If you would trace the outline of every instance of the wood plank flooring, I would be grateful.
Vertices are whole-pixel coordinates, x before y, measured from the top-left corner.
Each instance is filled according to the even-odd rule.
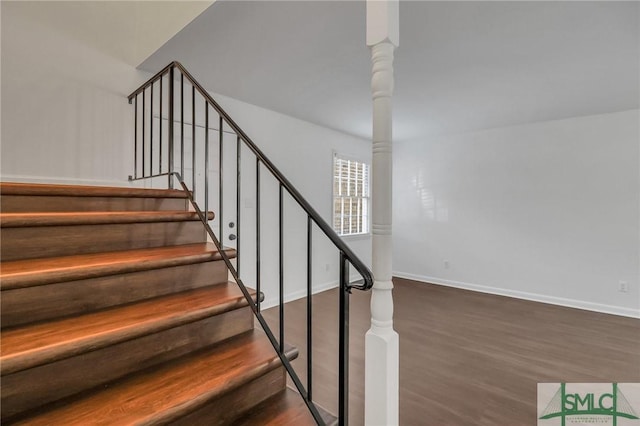
[[[536,391],[538,382],[640,382],[640,320],[479,293],[394,278],[395,326],[400,335],[400,421],[401,425],[511,426],[536,424]],[[314,296],[313,395],[318,403],[335,414],[337,405],[337,343],[338,290],[331,290]],[[350,329],[350,425],[362,425],[364,414],[364,336],[369,327],[369,293],[354,291],[351,298]],[[300,356],[293,364],[306,383],[306,301],[302,299],[287,304],[285,310],[285,341],[299,348]],[[278,329],[278,309],[273,308],[263,312],[275,333]]]

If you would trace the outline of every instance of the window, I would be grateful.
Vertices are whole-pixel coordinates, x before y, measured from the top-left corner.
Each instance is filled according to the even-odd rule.
[[[363,234],[369,233],[369,212],[370,200],[369,175],[370,166],[366,163],[334,155],[333,196],[333,223],[334,229],[340,236]]]

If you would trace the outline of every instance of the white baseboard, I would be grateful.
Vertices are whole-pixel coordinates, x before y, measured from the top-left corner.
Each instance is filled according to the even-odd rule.
[[[285,294],[284,299],[285,303],[300,299],[306,297],[307,293],[306,288],[297,291]],[[333,281],[323,284],[314,286],[311,294],[316,294],[338,287],[338,281]],[[266,298],[261,304],[261,309],[267,309],[279,305],[279,297],[273,297],[271,298]]]
[[[0,176],[0,181],[5,182],[30,183],[57,184],[103,186],[129,187],[133,185],[125,178],[122,180],[110,180],[88,179],[57,177],[40,176],[20,175],[6,175],[4,174]]]
[[[562,298],[558,297],[488,286],[450,280],[395,271],[393,275],[397,277],[428,283],[497,295],[510,297],[544,303],[568,307],[633,318],[640,318],[640,310],[610,305],[596,303],[573,299]]]

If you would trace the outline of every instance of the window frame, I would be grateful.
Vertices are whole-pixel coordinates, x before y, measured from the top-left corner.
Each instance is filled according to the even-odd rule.
[[[332,192],[331,204],[332,214],[332,220],[331,225],[333,230],[342,238],[352,239],[365,238],[371,236],[371,198],[371,164],[360,157],[355,156],[333,151],[332,160],[331,178]],[[336,193],[336,164],[337,160],[350,161],[362,164],[366,166],[367,190],[367,196],[351,197],[366,200],[366,216],[362,212],[357,215],[360,217],[366,217],[366,229],[364,232],[350,233],[341,233],[341,230],[336,228],[336,219],[339,215],[336,214],[336,205],[335,207],[336,198],[341,196]]]

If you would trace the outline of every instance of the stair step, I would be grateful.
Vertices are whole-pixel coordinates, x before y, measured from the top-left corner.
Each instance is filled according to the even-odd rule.
[[[218,426],[224,426],[235,425],[238,418],[242,417],[244,414],[263,401],[273,396],[286,387],[286,372],[284,368],[280,367],[244,385],[240,388],[212,401],[204,406],[193,411],[187,415],[171,422],[171,426],[191,426],[195,425]]]
[[[18,424],[35,425],[140,424],[163,424],[175,421],[234,391],[245,392],[247,384],[281,367],[280,361],[267,338],[261,331],[253,330],[216,345],[215,349],[208,348],[168,363],[158,368],[151,369],[93,392],[65,404],[61,403],[30,418],[21,420]],[[221,405],[217,411],[223,414],[231,408]],[[216,424],[215,418],[205,424]],[[267,387],[263,392],[274,392]]]
[[[121,197],[144,198],[175,198],[184,199],[188,198],[184,191],[175,189],[156,189],[125,187],[93,186],[25,183],[7,182],[0,182],[0,194],[4,195],[60,196],[91,197]]]
[[[189,202],[184,191],[172,190],[143,189],[124,187],[98,187],[12,183],[0,183],[0,210],[5,213],[14,212],[113,211],[187,210]]]
[[[0,290],[6,290],[15,289],[67,281],[134,272],[146,270],[198,263],[223,259],[213,243],[196,243],[176,246],[172,246],[99,253],[2,262],[0,273]],[[227,256],[231,258],[235,257],[235,249],[224,249]]]
[[[100,349],[3,376],[1,401],[2,421],[33,410],[44,405],[109,383],[115,380],[132,375],[141,370],[158,366],[163,363],[215,344],[254,328],[253,314],[248,306],[246,306],[182,325],[119,343]]]
[[[7,228],[76,225],[93,225],[116,224],[148,223],[165,222],[200,221],[200,218],[196,212],[181,211],[154,211],[136,212],[125,211],[121,212],[51,212],[29,213],[0,213],[0,228]],[[213,212],[208,212],[208,219],[212,220],[214,216]]]
[[[109,309],[85,315],[5,330],[0,334],[2,342],[2,352],[0,356],[0,371],[2,376],[102,348],[149,334],[154,333],[241,307],[248,304],[234,283],[226,283]]]
[[[3,243],[1,247],[1,254],[4,261],[62,256],[153,247],[168,246],[194,243],[206,241],[204,227],[195,212],[175,211],[165,212],[87,212],[22,214],[10,213],[0,214]],[[212,218],[213,214],[209,213],[208,217]]]
[[[123,304],[131,303],[228,281],[228,270],[215,246],[209,242],[178,246],[61,257],[13,261],[0,264],[0,312],[2,329],[47,320],[53,320],[64,316],[79,315]],[[225,249],[228,258],[236,257],[234,249]]]
[[[315,426],[316,423],[304,401],[298,392],[288,387],[279,392],[275,395],[252,408],[246,415],[234,422],[234,426],[265,426],[269,425],[276,426],[285,425],[308,426]],[[323,418],[328,425],[335,423],[335,418],[329,415]]]

